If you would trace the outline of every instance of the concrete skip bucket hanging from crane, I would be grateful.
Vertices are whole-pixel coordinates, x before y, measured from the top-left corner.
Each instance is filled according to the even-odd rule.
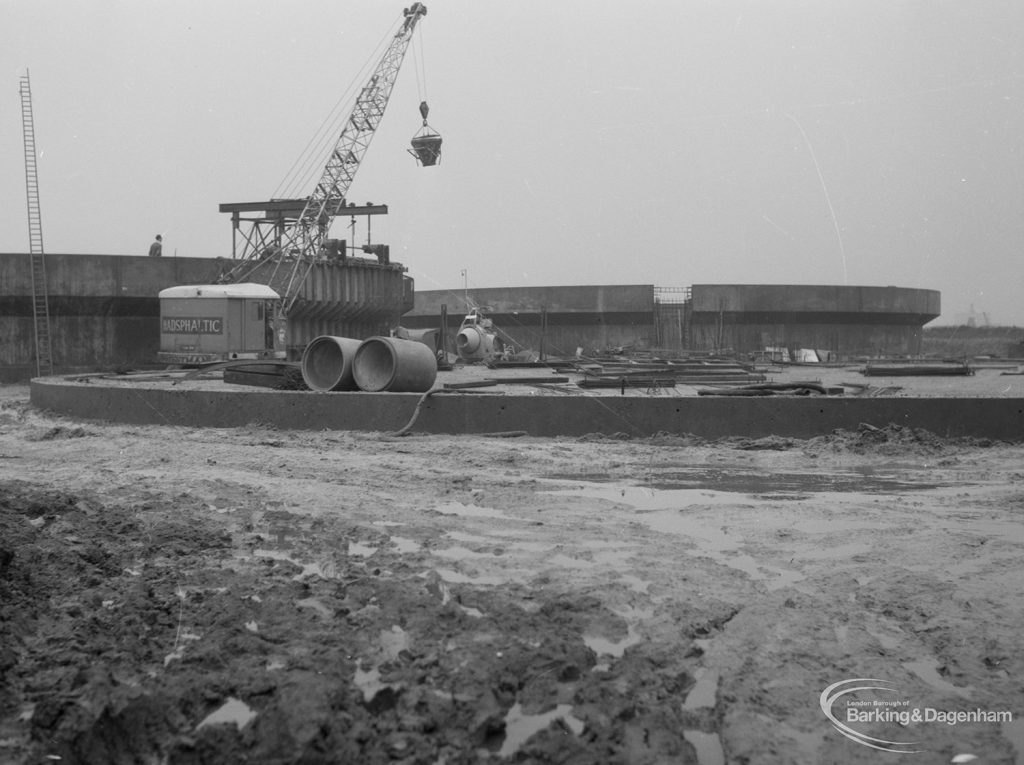
[[[441,136],[428,125],[427,118],[429,107],[426,101],[422,101],[419,108],[423,119],[422,127],[414,136],[411,141],[412,147],[409,151],[417,160],[421,166],[433,166],[437,164],[440,158],[442,140]]]
[[[344,337],[320,336],[311,341],[304,352],[301,364],[303,378],[309,388],[315,391],[350,391],[358,389],[370,392],[426,392],[434,385],[437,373],[437,358],[428,346],[420,342],[388,337],[372,337],[363,341]]]

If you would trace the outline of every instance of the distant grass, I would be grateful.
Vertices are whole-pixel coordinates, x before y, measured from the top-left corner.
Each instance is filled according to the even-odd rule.
[[[1009,326],[991,326],[981,327],[959,326],[924,327],[922,339],[922,355],[934,357],[955,358],[982,356],[989,356],[997,358],[1024,358],[1024,328]]]

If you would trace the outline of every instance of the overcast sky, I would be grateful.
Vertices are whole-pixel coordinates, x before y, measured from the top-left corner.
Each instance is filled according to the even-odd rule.
[[[638,283],[674,288],[707,283],[762,283],[890,285],[941,290],[944,325],[975,311],[994,323],[1024,325],[1024,7],[1020,0],[427,0],[428,11],[401,71],[390,105],[349,193],[349,201],[387,203],[391,214],[373,219],[372,241],[389,243],[420,289],[463,288],[463,268],[470,287]],[[163,233],[167,256],[231,256],[231,223],[218,204],[280,197],[290,170],[341,99],[362,81],[402,14],[402,3],[362,0],[1,0],[0,60],[7,94],[0,102],[0,252],[28,252],[19,78],[28,68],[32,84],[45,250],[50,253],[145,254],[155,232]],[[445,137],[441,165],[422,169],[405,150],[421,122],[417,104],[430,101],[430,124]],[[351,239],[344,219],[331,234]]]

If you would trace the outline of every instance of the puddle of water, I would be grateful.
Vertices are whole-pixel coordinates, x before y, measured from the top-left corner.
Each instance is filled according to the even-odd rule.
[[[456,515],[461,517],[482,518],[505,518],[506,516],[496,509],[480,507],[472,504],[466,505],[456,501],[453,501],[434,507],[437,512],[448,515]]]
[[[452,601],[452,598],[450,590],[445,583],[442,576],[442,581],[437,582],[438,588],[437,594],[441,597],[441,604],[445,605]],[[484,616],[483,612],[476,608],[465,606],[459,603],[455,603],[457,607],[466,614],[473,617],[480,618]],[[425,573],[420,575],[426,579],[430,574]]]
[[[281,551],[256,548],[253,552],[253,557],[261,557],[290,562],[303,569],[291,579],[295,581],[301,580],[309,576],[315,575],[325,580],[337,578],[336,572],[332,570],[334,566],[330,566],[326,568],[319,563],[315,563],[304,564],[294,559],[287,554]]]
[[[438,557],[446,558],[455,560],[474,559],[491,559],[500,558],[504,553],[504,548],[495,546],[490,549],[482,551],[478,551],[460,546],[454,546],[449,548],[431,549],[430,553]]]
[[[642,546],[637,544],[632,544],[624,540],[608,541],[592,539],[581,540],[582,546],[594,549],[612,549],[622,551],[622,550],[635,549]]]
[[[844,545],[820,547],[818,549],[799,553],[796,557],[802,560],[836,560],[845,559],[860,554],[870,552],[873,550],[872,546],[866,543],[849,543]]]
[[[760,564],[748,555],[739,553],[740,543],[727,535],[721,529],[701,521],[693,515],[679,512],[680,508],[695,504],[691,500],[698,498],[703,509],[710,504],[735,504],[734,498],[723,492],[695,492],[691,490],[676,490],[664,491],[641,487],[596,485],[582,485],[577,488],[547,492],[551,494],[600,498],[631,505],[642,512],[636,516],[638,520],[658,532],[684,535],[700,540],[700,553],[730,567],[738,569],[755,579],[765,581],[769,589],[779,589],[804,579],[800,572],[778,569]]]
[[[355,670],[353,681],[354,685],[362,691],[365,702],[370,703],[380,690],[390,686],[380,681],[380,673],[378,668],[374,667],[367,671],[364,671],[357,666]]]
[[[653,614],[653,610],[645,609],[634,609],[626,612],[612,611],[617,615],[623,617],[627,623],[627,634],[622,640],[614,641],[599,635],[593,635],[583,634],[582,640],[598,657],[609,656],[616,658],[621,658],[626,649],[641,642],[642,638],[635,628],[641,619],[650,618]]]
[[[799,520],[792,525],[793,529],[810,534],[826,534],[840,531],[873,530],[878,528],[877,523],[864,522],[833,516],[828,517],[806,518]]]
[[[393,625],[389,631],[381,631],[379,637],[381,649],[388,659],[393,660],[397,658],[402,651],[409,648],[410,642],[408,634],[399,625]]]
[[[591,499],[601,499],[620,504],[627,504],[638,510],[650,511],[681,508],[696,504],[704,506],[717,504],[734,505],[737,498],[725,492],[685,489],[663,490],[643,486],[607,485],[593,483],[579,485],[570,489],[551,490],[545,493],[557,496],[570,496]]]
[[[993,520],[978,522],[962,526],[957,529],[979,534],[1015,544],[1024,544],[1024,525],[1014,521],[999,521]]]
[[[208,715],[197,725],[196,731],[210,725],[234,723],[240,731],[258,714],[240,700],[230,696],[221,707]]]
[[[595,567],[594,561],[571,557],[561,553],[556,554],[548,557],[545,561],[550,565],[566,568],[583,569]]]
[[[854,470],[823,472],[793,472],[787,473],[755,471],[746,466],[732,466],[711,468],[705,467],[659,472],[656,479],[644,482],[644,486],[659,490],[693,490],[710,489],[721,492],[762,495],[785,494],[799,496],[808,493],[856,491],[874,494],[888,494],[931,489],[953,485],[931,481],[918,481],[909,476],[891,472],[880,473],[869,467]],[[551,474],[545,477],[550,480],[600,482],[607,482],[607,478],[598,474]]]
[[[498,576],[469,576],[450,569],[437,568],[436,571],[441,578],[446,582],[457,584],[496,585],[502,585],[510,582],[510,578]]]
[[[716,705],[719,676],[718,670],[708,669],[699,669],[696,676],[697,681],[686,697],[683,705],[684,709],[693,710],[704,708],[712,708]]]
[[[903,662],[903,667],[912,672],[934,689],[944,692],[955,694],[965,699],[971,699],[970,691],[974,690],[972,686],[958,687],[943,679],[937,670],[937,662],[932,661]]]
[[[585,644],[599,656],[606,655],[616,658],[620,658],[624,653],[627,648],[640,642],[641,638],[634,630],[631,625],[627,637],[619,641],[612,641],[606,638],[594,635],[583,635],[582,639]]]
[[[717,733],[707,733],[697,730],[683,730],[683,737],[693,747],[699,765],[725,765],[725,756],[719,737]]]
[[[739,570],[756,580],[764,581],[769,590],[782,588],[804,579],[802,574],[794,570],[784,570],[761,564],[749,555],[738,552],[741,544],[717,527],[703,523],[692,515],[686,515],[674,510],[645,513],[637,516],[640,521],[656,531],[687,536],[700,540],[697,555],[708,557],[719,563]]]
[[[719,527],[702,523],[698,518],[691,514],[683,514],[677,510],[659,511],[639,514],[636,518],[654,530],[664,533],[683,535],[699,539],[711,549],[718,551],[735,550],[739,548],[739,543],[728,535]]]
[[[306,599],[297,600],[296,605],[300,607],[306,607],[311,608],[327,618],[330,618],[332,615],[329,609],[320,601],[314,598],[304,598]]]
[[[477,552],[465,547],[456,546],[454,547],[430,550],[431,554],[437,557],[447,558],[455,560],[460,560],[476,558],[491,558],[495,557],[491,552]]]
[[[487,544],[492,542],[491,538],[479,535],[471,534],[455,530],[445,532],[446,536],[456,541],[471,544]]]
[[[536,715],[527,715],[522,712],[521,704],[517,702],[509,710],[505,718],[505,738],[498,754],[499,758],[512,756],[532,735],[547,728],[554,720],[561,720],[576,737],[583,732],[584,722],[572,716],[572,704],[559,704],[551,711]]]
[[[904,636],[901,630],[896,625],[882,623],[881,626],[888,630],[888,633],[865,626],[865,631],[877,640],[883,649],[890,650],[896,650],[902,643]]]
[[[519,541],[521,542],[510,542],[507,546],[513,549],[522,550],[528,552],[532,552],[541,553],[550,551],[553,547],[551,544],[540,542]]]
[[[1015,765],[1024,765],[1024,718],[1002,723],[1001,724],[1001,732],[1003,737],[1010,741],[1014,748],[1016,753],[1015,758]]]
[[[397,552],[401,554],[405,554],[417,552],[421,549],[420,543],[414,540],[402,537],[392,536],[389,541],[395,546]]]
[[[357,542],[350,542],[348,546],[348,554],[351,556],[364,557],[368,557],[374,554],[379,548],[367,546]]]
[[[269,549],[255,548],[252,553],[254,557],[270,558],[271,559],[291,562],[301,566],[298,562],[293,559],[286,553],[282,551]]]

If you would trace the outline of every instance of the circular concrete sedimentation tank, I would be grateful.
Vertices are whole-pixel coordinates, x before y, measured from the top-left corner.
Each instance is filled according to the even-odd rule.
[[[162,289],[185,284],[215,284],[235,261],[208,257],[149,258],[145,256],[46,254],[47,292],[54,372],[89,372],[123,365],[152,369],[160,346],[160,312],[158,294]],[[345,262],[317,263],[309,270],[299,297],[288,313],[290,359],[299,359],[303,347],[317,336],[327,335],[363,338],[378,334],[398,324],[403,313],[412,307],[413,283],[399,263],[384,265],[351,257]],[[25,381],[40,373],[36,366],[31,259],[27,253],[0,253],[0,302],[6,301],[12,309],[0,317],[0,381]],[[273,279],[271,262],[260,265],[249,277],[251,281],[269,284]]]
[[[822,350],[827,359],[851,359],[867,355],[915,355],[921,353],[923,327],[941,314],[941,296],[937,290],[886,286],[763,284],[698,284],[687,288],[669,289],[647,285],[591,285],[508,288],[477,288],[472,293],[476,303],[488,306],[487,317],[522,343],[537,344],[542,336],[548,353],[572,355],[575,349],[654,348],[668,352],[712,352],[741,355],[764,351],[766,347]],[[403,315],[401,324],[408,329],[436,328],[440,325],[442,309],[450,306],[453,290],[416,291],[413,310]]]
[[[815,352],[818,361],[844,360],[863,356],[920,355],[923,326],[941,314],[940,292],[927,289],[844,285],[740,284],[705,284],[692,286],[684,320],[687,330],[686,346],[692,349],[743,354],[786,349],[790,354],[805,349]]]

